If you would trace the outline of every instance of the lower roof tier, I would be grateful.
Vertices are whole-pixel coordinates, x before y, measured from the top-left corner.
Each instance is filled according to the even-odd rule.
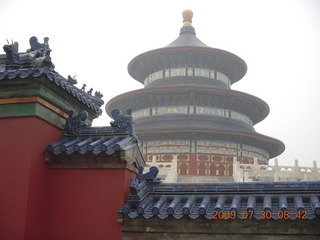
[[[191,140],[189,139],[202,140],[208,140],[208,139],[221,141],[225,141],[246,144],[263,149],[268,153],[270,158],[273,158],[281,154],[285,149],[285,145],[280,141],[276,139],[257,133],[253,131],[248,131],[236,129],[206,128],[203,127],[201,123],[195,124],[190,123],[189,126],[186,122],[184,125],[173,127],[168,126],[165,122],[153,121],[146,123],[143,121],[135,123],[135,131],[138,136],[140,140],[153,140],[180,139]]]
[[[124,111],[130,107],[135,111],[147,108],[160,106],[181,105],[212,106],[219,108],[222,108],[235,111],[243,114],[249,117],[252,121],[253,125],[263,120],[268,115],[270,110],[267,104],[262,100],[254,96],[238,91],[201,87],[190,86],[186,87],[174,87],[152,88],[148,88],[131,91],[117,96],[111,99],[106,105],[106,113],[110,116],[112,109],[116,108]]]

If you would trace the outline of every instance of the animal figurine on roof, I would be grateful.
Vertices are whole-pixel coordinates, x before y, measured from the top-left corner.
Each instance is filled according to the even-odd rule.
[[[66,123],[64,129],[65,133],[70,134],[76,134],[80,133],[82,128],[88,125],[86,122],[86,120],[88,116],[88,112],[84,111],[86,110],[82,110],[77,114],[79,115],[74,116],[74,111],[70,110],[72,111],[69,111],[69,117],[66,119]]]
[[[11,45],[7,39],[7,43],[9,44],[3,46],[3,48],[6,54],[6,65],[11,65],[20,64],[19,50],[19,46],[18,42],[12,42]]]
[[[116,109],[114,109],[113,111],[112,109],[111,116],[113,117],[114,121],[110,122],[111,127],[112,126],[114,134],[115,133],[123,133],[128,132],[131,136],[132,132],[132,129],[133,127],[131,113],[132,113],[132,109],[129,109],[127,110],[128,116],[125,116],[121,114],[120,110]]]
[[[39,43],[37,37],[33,36],[34,37],[31,37],[29,41],[30,45],[31,48],[26,51],[30,53],[32,52],[36,52],[32,54],[36,55],[35,56],[35,57],[39,57],[50,56],[51,49],[49,47],[49,43],[48,45],[49,38],[47,37],[44,38],[44,42],[43,44]]]
[[[159,170],[156,166],[150,167],[149,172],[143,174],[143,171],[144,169],[141,165],[138,169],[138,172],[136,177],[139,181],[146,180],[148,182],[157,182],[161,179],[156,178],[159,172]]]
[[[77,76],[70,77],[72,76],[68,75],[67,81],[71,84],[73,85],[77,84],[77,81],[75,77]]]

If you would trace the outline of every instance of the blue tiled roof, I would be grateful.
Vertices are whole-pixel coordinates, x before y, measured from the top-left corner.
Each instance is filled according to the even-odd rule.
[[[312,219],[320,216],[320,182],[282,182],[226,183],[204,183],[200,184],[184,183],[174,183],[170,184],[160,183],[144,183],[144,179],[139,181],[135,180],[135,186],[131,185],[131,193],[129,196],[127,204],[121,209],[118,212],[126,215],[133,219],[140,216],[148,219],[154,217],[158,217],[161,219],[172,217],[178,219],[184,217],[188,217],[194,219],[201,217],[213,220],[238,218],[241,219],[305,219]]]
[[[125,150],[137,144],[137,140],[135,136],[131,135],[123,134],[113,134],[113,130],[112,127],[86,127],[82,129],[80,134],[71,135],[67,135],[61,140],[57,142],[51,144],[47,147],[47,151],[55,155],[59,155],[64,153],[69,154],[79,153],[81,154],[92,153],[96,155],[101,153],[110,155],[117,151]]]
[[[21,69],[17,69],[5,70],[4,68],[2,72],[0,69],[0,80],[7,79],[14,79],[18,78],[22,79],[30,76],[35,77],[45,76],[47,79],[66,91],[75,98],[85,104],[90,108],[100,115],[103,112],[100,108],[104,102],[102,99],[95,97],[89,94],[84,91],[82,91],[71,83],[65,78],[61,76],[61,75],[50,68],[19,68]]]
[[[134,132],[134,128],[131,115],[131,109],[127,110],[128,115],[122,115],[118,109],[112,110],[114,120],[110,122],[111,126],[99,127],[88,127],[86,120],[88,113],[84,110],[79,111],[76,115],[73,111],[69,111],[69,116],[66,121],[62,139],[47,146],[45,153],[45,158],[49,168],[126,168],[132,171],[136,171],[139,166],[144,166],[145,162],[137,145],[138,139]]]

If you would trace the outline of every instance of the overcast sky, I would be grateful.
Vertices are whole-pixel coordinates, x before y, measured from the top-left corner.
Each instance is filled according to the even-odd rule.
[[[194,14],[193,22],[198,38],[207,45],[234,53],[240,57],[247,63],[248,71],[244,78],[233,85],[232,89],[255,95],[268,103],[271,111],[267,118],[255,126],[257,132],[276,138],[284,142],[286,146],[285,152],[278,157],[281,165],[294,165],[294,159],[299,159],[299,165],[311,166],[314,159],[320,167],[320,92],[320,0],[217,0],[197,1],[163,0],[159,1],[143,0],[112,1],[98,0],[83,1],[77,0],[0,0],[0,44],[5,45],[7,39],[19,42],[19,51],[29,49],[29,38],[36,35],[41,43],[44,37],[48,37],[55,70],[65,77],[77,75],[79,89],[84,82],[88,87],[101,92],[105,102],[119,94],[144,87],[127,74],[127,63],[140,53],[165,46],[177,38],[182,24],[181,12],[186,9],[192,9]],[[94,121],[94,125],[109,125],[110,119],[104,114]]]

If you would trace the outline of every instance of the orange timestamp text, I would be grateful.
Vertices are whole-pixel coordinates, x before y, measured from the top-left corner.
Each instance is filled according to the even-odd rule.
[[[272,219],[274,216],[274,214],[277,214],[276,218],[281,219],[289,219],[295,216],[295,218],[302,219],[307,219],[306,214],[307,216],[307,211],[303,210],[304,211],[298,211],[294,214],[290,214],[290,212],[286,210],[284,211],[279,211],[275,213],[274,213],[269,210],[265,211],[260,211],[257,218],[260,219]],[[239,214],[235,211],[234,210],[230,211],[225,211],[219,210],[221,211],[213,211],[213,214],[212,219],[225,219],[223,220],[240,218],[243,219],[251,219],[255,216],[255,212],[253,211],[243,211]]]

